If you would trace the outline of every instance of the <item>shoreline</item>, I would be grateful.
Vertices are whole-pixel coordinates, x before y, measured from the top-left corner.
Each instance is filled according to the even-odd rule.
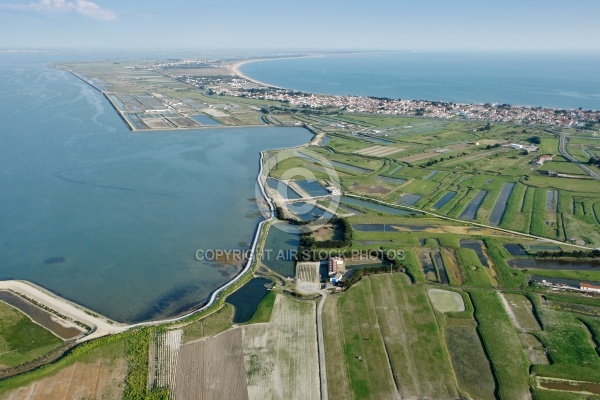
[[[249,63],[267,61],[272,61],[301,58],[320,58],[330,56],[347,56],[367,54],[383,54],[406,53],[414,53],[420,51],[358,51],[360,52],[337,53],[332,54],[326,53],[322,53],[293,57],[259,58],[247,60],[243,60],[233,63],[229,68],[233,73],[239,77],[268,88],[291,91],[295,91],[322,96],[336,96],[340,97],[347,96],[353,96],[366,98],[371,97],[379,97],[374,95],[333,94],[333,93],[307,91],[300,89],[294,89],[273,85],[250,77],[242,72],[239,67]],[[511,103],[512,106],[527,109],[534,109],[539,108],[547,110],[566,110],[571,111],[580,109],[593,112],[599,112],[600,108],[576,106],[555,106],[524,104],[517,104]],[[487,103],[494,104],[501,104],[502,101],[475,102],[471,101],[459,101],[443,100],[439,99],[435,100],[408,98],[390,97],[391,100],[403,100],[416,102],[420,101],[427,102],[442,102],[460,105],[482,105]],[[427,116],[427,118],[436,118]]]
[[[290,59],[313,58],[319,58],[325,56],[322,54],[316,54],[314,55],[308,55],[292,57],[270,58],[260,58],[240,61],[236,62],[228,68],[237,76],[257,84],[271,88],[287,90],[286,88],[281,87],[269,84],[252,78],[240,71],[240,67],[247,64],[251,63],[268,61],[285,60]]]
[[[271,61],[308,58],[322,58],[328,56],[347,56],[367,54],[377,54],[400,53],[411,53],[415,51],[356,51],[352,52],[332,53],[322,52],[324,53],[316,53],[297,56],[291,56],[267,58],[260,58],[244,60],[239,60],[234,63],[228,68],[238,76],[242,78],[260,85],[272,88],[287,90],[293,90],[291,89],[277,86],[260,81],[250,77],[242,72],[239,68],[246,64],[257,62]]]
[[[189,311],[167,318],[130,324],[119,323],[92,310],[58,295],[47,289],[25,280],[0,280],[0,290],[6,290],[14,293],[33,304],[38,303],[48,308],[54,313],[60,314],[75,321],[83,322],[91,328],[90,332],[76,340],[76,344],[112,334],[121,333],[134,328],[153,326],[178,322],[209,309],[218,301],[222,293],[235,284],[252,271],[255,265],[257,251],[264,234],[268,234],[268,229],[275,216],[275,207],[272,199],[268,196],[264,186],[264,163],[265,151],[261,151],[259,162],[259,172],[257,178],[257,184],[269,207],[269,216],[258,223],[253,235],[249,255],[243,268],[231,279],[211,292],[209,296]],[[17,308],[22,313],[27,314]]]

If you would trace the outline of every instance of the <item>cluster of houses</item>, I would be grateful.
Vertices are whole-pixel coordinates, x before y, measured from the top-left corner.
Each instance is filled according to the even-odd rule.
[[[347,276],[348,272],[346,270],[343,258],[339,257],[331,257],[328,261],[328,273],[330,282],[335,285],[342,284]]]
[[[519,150],[524,150],[528,152],[535,152],[539,150],[539,147],[535,145],[531,144],[524,144],[512,143],[509,145],[512,149]]]
[[[536,281],[543,286],[549,287],[554,290],[567,290],[584,292],[589,293],[600,293],[600,286],[588,283],[580,282],[579,287],[563,283],[548,281],[544,279],[543,281]]]
[[[600,286],[590,284],[581,282],[583,283],[580,283],[580,290],[586,292],[591,292],[600,293]]]

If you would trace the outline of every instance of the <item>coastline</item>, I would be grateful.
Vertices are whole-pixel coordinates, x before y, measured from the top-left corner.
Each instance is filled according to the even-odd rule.
[[[131,329],[179,322],[194,315],[204,312],[217,303],[221,294],[238,282],[254,269],[258,248],[264,235],[268,234],[269,225],[275,217],[275,207],[273,201],[268,195],[264,185],[264,151],[260,151],[259,172],[257,178],[257,184],[269,207],[269,217],[259,222],[254,233],[249,255],[243,268],[231,279],[211,292],[207,300],[200,303],[201,307],[195,307],[190,311],[169,318],[132,324],[123,324],[114,321],[74,302],[55,294],[50,291],[31,282],[23,280],[8,280],[0,281],[0,290],[5,290],[15,293],[29,301],[33,300],[32,304],[39,303],[53,311],[66,317],[84,323],[92,328],[90,332],[77,339],[75,343],[80,343],[112,334],[120,333]]]
[[[252,78],[241,72],[240,67],[246,64],[258,62],[269,61],[285,60],[290,59],[313,58],[320,58],[325,56],[325,54],[315,54],[311,55],[308,55],[292,57],[265,58],[261,58],[239,61],[232,64],[229,68],[234,74],[242,78],[257,84],[268,87],[278,89],[285,89],[287,88],[280,87],[263,82]]]
[[[240,60],[228,67],[233,73],[242,78],[260,85],[272,88],[279,89],[288,90],[288,88],[280,87],[260,81],[250,77],[242,72],[239,68],[243,65],[256,62],[271,61],[308,58],[320,58],[333,55],[338,56],[348,56],[366,54],[376,54],[399,53],[412,53],[416,51],[358,51],[354,52],[332,53],[325,52],[321,53],[310,54],[299,56],[274,57],[272,58],[260,58],[245,60]]]

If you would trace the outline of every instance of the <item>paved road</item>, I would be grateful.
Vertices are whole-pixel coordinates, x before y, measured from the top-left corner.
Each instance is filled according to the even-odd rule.
[[[574,163],[591,176],[595,179],[600,181],[600,175],[570,155],[567,150],[567,141],[565,133],[560,133],[560,139],[559,150],[562,155],[569,160]]]
[[[326,372],[325,353],[325,348],[323,334],[322,310],[326,299],[327,295],[326,291],[322,290],[320,292],[322,297],[317,307],[317,335],[319,355],[320,380],[321,384],[321,400],[328,400],[328,388]]]

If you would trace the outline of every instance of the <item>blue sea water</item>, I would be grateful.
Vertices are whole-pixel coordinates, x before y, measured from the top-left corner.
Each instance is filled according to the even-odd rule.
[[[237,249],[249,243],[260,219],[254,197],[260,150],[293,146],[307,142],[313,135],[301,128],[278,128],[268,127],[133,133],[129,131],[102,95],[70,74],[43,66],[45,57],[1,55],[0,60],[0,267],[0,279],[26,279],[119,321],[140,321],[170,316],[200,303],[216,288],[236,274],[236,268],[194,259],[198,249]]]
[[[346,55],[327,55],[319,57],[283,59],[249,63],[242,66],[240,71],[252,78],[276,86],[295,90],[325,94],[372,96],[418,100],[447,101],[466,103],[501,103],[559,108],[569,108],[600,109],[600,53],[540,53],[480,52],[476,53],[428,52],[398,52],[394,53],[369,53]]]

